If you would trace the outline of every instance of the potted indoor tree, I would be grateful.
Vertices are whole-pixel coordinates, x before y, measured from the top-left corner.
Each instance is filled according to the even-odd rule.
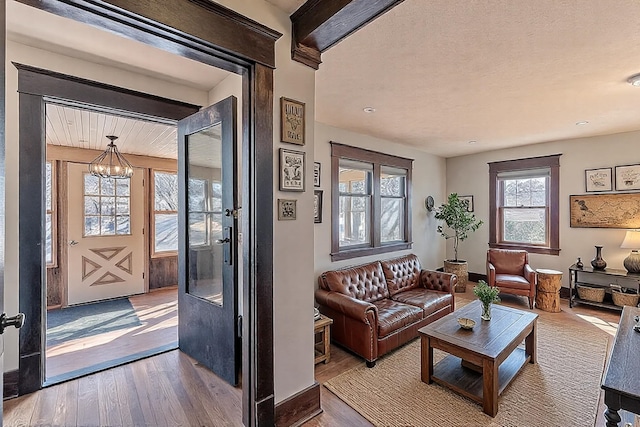
[[[444,272],[453,273],[459,276],[455,292],[466,292],[466,283],[468,279],[468,270],[467,261],[458,259],[458,251],[459,243],[463,241],[468,237],[470,233],[475,231],[481,226],[483,222],[477,219],[473,213],[468,210],[468,202],[460,199],[456,193],[453,193],[448,196],[447,202],[441,205],[436,211],[435,218],[445,223],[438,225],[437,230],[445,239],[453,239],[454,259],[448,259],[444,261]]]

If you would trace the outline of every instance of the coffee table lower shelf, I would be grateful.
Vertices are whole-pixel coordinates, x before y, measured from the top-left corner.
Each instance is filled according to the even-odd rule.
[[[433,381],[475,401],[481,404],[483,403],[483,383],[482,368],[478,366],[474,369],[462,366],[462,359],[453,355],[449,355],[434,366],[432,378]],[[499,383],[498,395],[501,395],[504,390],[511,382],[524,366],[530,361],[530,357],[526,355],[524,348],[516,348],[511,354],[498,368],[498,385]]]

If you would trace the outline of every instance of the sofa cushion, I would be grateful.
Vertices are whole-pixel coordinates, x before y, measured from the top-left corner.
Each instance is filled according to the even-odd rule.
[[[389,260],[381,261],[381,265],[386,279],[390,295],[410,289],[418,287],[420,283],[420,276],[421,268],[420,263],[416,255],[411,254],[402,257]]]
[[[424,317],[426,317],[445,307],[452,305],[453,296],[449,293],[431,291],[421,288],[417,288],[396,294],[392,298],[393,300],[421,308],[424,312]]]
[[[382,337],[386,336],[406,326],[419,321],[423,318],[423,311],[418,307],[402,303],[388,299],[383,299],[373,303],[378,309],[378,335]]]
[[[531,285],[524,277],[518,275],[504,274],[496,274],[495,279],[495,285],[500,288],[521,289],[527,290],[530,289]]]
[[[320,284],[323,289],[344,294],[356,299],[368,302],[372,302],[380,300],[384,298],[388,298],[389,294],[383,271],[379,262],[374,262],[365,265],[324,272],[320,277]]]

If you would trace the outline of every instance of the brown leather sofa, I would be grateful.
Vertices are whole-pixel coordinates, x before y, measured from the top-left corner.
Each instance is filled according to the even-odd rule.
[[[318,279],[319,285],[315,295],[320,312],[333,319],[331,335],[332,340],[361,356],[367,361],[367,366],[373,367],[378,357],[402,345],[418,336],[418,329],[454,311],[454,289],[457,282],[457,276],[453,274],[421,269],[417,255],[408,255],[403,257],[382,261],[377,261],[359,266],[324,272]]]
[[[488,286],[498,286],[501,293],[505,293],[524,296],[528,298],[529,308],[532,309],[534,300],[536,293],[536,273],[530,266],[528,260],[528,252],[524,250],[490,249],[487,252],[487,260],[486,265]]]

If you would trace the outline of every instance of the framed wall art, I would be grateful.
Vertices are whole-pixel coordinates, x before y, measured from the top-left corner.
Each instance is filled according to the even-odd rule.
[[[301,102],[283,97],[281,97],[281,141],[283,142],[301,145],[305,145],[305,104]]]
[[[586,192],[595,192],[612,191],[613,187],[612,168],[600,168],[598,169],[589,169],[585,170],[585,182]]]
[[[297,210],[297,201],[293,199],[278,199],[278,220],[296,220]]]
[[[280,191],[305,191],[305,153],[281,148],[280,151]]]
[[[638,206],[640,206],[640,193],[622,194],[613,193],[611,194],[597,194],[575,195],[570,195],[570,227],[575,228],[609,228],[632,229],[640,228],[640,217],[638,214]]]
[[[322,205],[323,191],[321,190],[314,190],[314,200],[313,198],[314,204],[314,223],[322,223]]]
[[[472,195],[469,195],[465,196],[460,196],[458,197],[460,201],[468,203],[467,204],[467,211],[470,212],[474,212],[474,204],[473,197]]]
[[[314,162],[314,172],[313,179],[314,187],[319,187],[321,186],[320,182],[321,176],[321,164],[318,162]]]
[[[640,190],[640,164],[635,165],[615,166],[615,173],[616,189],[617,191],[634,190]]]

